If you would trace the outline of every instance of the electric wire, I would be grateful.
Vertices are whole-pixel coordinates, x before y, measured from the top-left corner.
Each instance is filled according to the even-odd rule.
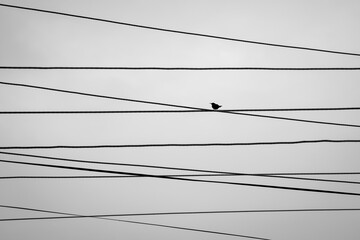
[[[105,67],[73,66],[0,66],[0,69],[19,70],[135,70],[137,71],[142,70],[181,71],[218,71],[241,70],[254,70],[258,71],[262,70],[267,71],[347,71],[360,70],[360,67],[153,67],[155,66],[147,67]]]
[[[130,213],[108,214],[104,214],[73,216],[49,217],[37,217],[15,218],[6,218],[0,219],[0,222],[15,221],[43,220],[62,219],[84,218],[95,217],[127,217],[150,216],[156,216],[179,215],[196,215],[219,214],[230,214],[253,213],[285,213],[308,212],[341,212],[356,211],[360,211],[360,208],[306,208],[304,209],[262,209],[240,210],[228,210],[206,211],[188,211],[158,212],[136,213]],[[10,208],[24,210],[33,210],[37,211],[39,209],[17,207],[15,206],[4,205],[0,205],[0,207],[6,208]],[[42,212],[42,210],[39,211]]]
[[[71,175],[73,176],[38,176],[40,175],[33,176],[29,175],[27,176],[0,176],[0,180],[21,179],[94,179],[94,178],[98,179],[121,178],[130,178],[134,177],[136,178],[139,176],[130,176],[126,175],[122,176],[80,176],[82,175],[77,176]],[[352,184],[360,184],[360,181],[356,181],[336,180],[330,179],[306,178],[302,177],[294,177],[278,176],[274,175],[275,177],[287,179],[300,180],[314,181],[325,182],[337,183]],[[220,177],[239,176],[243,176],[245,175],[225,174],[174,174],[168,175],[170,174],[166,175],[160,175],[158,176],[180,177]]]
[[[250,183],[228,182],[220,181],[204,180],[188,178],[174,177],[157,175],[149,174],[138,173],[123,171],[118,171],[108,170],[89,168],[78,167],[59,165],[49,164],[45,164],[29,162],[23,162],[7,160],[2,159],[0,162],[15,164],[21,164],[26,165],[46,167],[64,169],[95,172],[103,173],[118,174],[124,174],[136,176],[141,176],[155,178],[173,180],[195,182],[209,183],[220,184],[225,184],[242,186],[246,186],[277,189],[300,191],[334,194],[343,195],[360,196],[360,193],[349,192],[337,191],[326,190],[320,189],[302,188],[296,187],[291,187],[275,185],[257,184]]]
[[[209,110],[205,109],[187,106],[179,105],[164,103],[149,101],[131,99],[100,95],[74,91],[65,90],[56,88],[51,88],[39,86],[24,84],[4,82],[0,82],[0,84],[14,86],[31,88],[59,92],[73,94],[85,96],[109,99],[121,101],[125,101],[156,105],[172,107],[189,109],[194,110]],[[359,129],[360,125],[351,124],[335,123],[331,122],[317,121],[300,119],[283,117],[272,116],[255,114],[226,111],[212,111],[215,112],[238,115],[266,118],[272,119],[292,121],[319,124],[338,126],[349,127],[355,127]]]
[[[231,41],[267,46],[284,48],[301,50],[312,51],[327,53],[347,55],[354,56],[360,56],[360,54],[348,52],[323,49],[297,46],[264,42],[226,37],[194,32],[183,31],[170,29],[151,26],[148,26],[130,23],[111,20],[106,19],[80,15],[56,11],[53,11],[42,9],[26,7],[14,5],[4,4],[1,3],[0,6],[18,9],[33,11],[58,15],[89,20],[104,22],[108,23],[121,25],[125,26],[138,28],[159,31],[173,33],[193,36],[224,40]]]
[[[132,176],[124,175],[122,176],[116,175],[65,175],[60,176],[48,175],[49,176],[41,175],[43,176],[38,175],[34,176],[30,175],[22,176],[4,176],[0,177],[5,179],[8,178],[118,178],[139,177],[137,176]],[[280,172],[278,173],[255,173],[253,174],[260,175],[285,175],[283,176],[292,175],[359,175],[360,173],[360,172],[295,172]],[[218,177],[227,176],[240,176],[242,175],[230,174],[225,174],[227,173],[222,174],[218,174],[214,173],[215,174],[173,174],[168,176],[190,177],[205,177],[220,176]]]
[[[261,43],[250,41],[242,40],[240,41],[246,42],[260,44],[275,46],[280,47],[287,47],[300,49],[307,50],[318,51],[334,53],[351,55],[360,56],[360,54],[348,53],[332,51],[319,49],[304,48],[302,47],[288,46],[276,44]],[[145,28],[147,28],[164,31],[169,31],[179,33],[195,35],[194,33],[187,33],[175,30],[159,29],[153,27],[141,26],[137,26],[133,24],[127,24],[127,25]],[[257,239],[265,239],[263,238],[254,237],[241,235],[232,234],[225,234],[228,235],[237,236],[250,238]],[[13,7],[25,9],[30,10],[36,10],[34,9],[15,6],[10,5],[0,4],[0,5],[9,7]],[[57,13],[49,11],[43,10],[40,11],[51,13],[59,14],[64,15],[63,13]],[[150,224],[146,223],[144,224],[156,226],[160,226],[162,225],[156,224]],[[88,217],[86,216],[74,215],[72,216],[74,217]],[[173,228],[184,229],[186,228],[176,227],[170,227]],[[207,35],[201,34],[197,34],[196,35],[201,36],[205,36]],[[204,231],[207,232],[211,233],[215,233],[217,232],[208,231]],[[94,18],[91,20],[100,20]],[[341,70],[339,69],[330,69],[332,70]],[[70,13],[65,15],[71,16]],[[75,17],[80,17],[85,18],[82,16],[77,16]],[[64,217],[62,218],[67,218],[72,217],[70,216],[68,217]],[[202,230],[197,230],[195,231],[200,231],[205,232]],[[225,39],[222,37],[216,37],[217,38],[221,38]],[[209,36],[206,37],[215,37],[214,36]],[[228,39],[224,38],[227,40],[231,40],[232,39]],[[133,222],[131,221],[124,221],[127,222]],[[37,12],[40,9],[36,9]],[[262,69],[265,70],[270,70],[268,69]],[[89,19],[91,18],[87,17],[85,17]],[[61,214],[65,214],[63,213],[58,213]],[[141,223],[139,224],[143,224],[145,223]],[[72,16],[73,18],[75,15]],[[305,69],[308,70],[310,69]],[[357,125],[352,125],[355,126]],[[70,215],[72,214],[67,214]]]
[[[102,220],[106,220],[120,222],[130,223],[143,225],[160,227],[173,229],[190,231],[197,232],[212,234],[222,235],[236,237],[255,239],[262,240],[269,240],[271,239],[244,235],[236,234],[223,232],[200,229],[191,228],[175,226],[172,225],[158,224],[146,222],[133,221],[120,219],[115,219],[103,217],[98,217],[86,216],[77,214],[54,211],[45,210],[30,208],[21,207],[5,205],[1,205],[1,207],[14,209],[23,210],[33,211],[47,213],[62,215],[65,215],[71,217],[78,217],[93,218]]]
[[[278,178],[298,180],[317,181],[337,183],[360,184],[360,182],[353,181],[333,180],[327,179],[309,178],[299,177],[283,176],[287,173],[276,174],[268,173],[269,174],[259,173],[244,173],[234,172],[220,171],[199,169],[189,168],[184,168],[164,166],[143,164],[135,164],[127,163],[111,162],[97,161],[83,160],[71,158],[64,158],[48,156],[40,155],[28,154],[20,153],[6,152],[0,151],[0,154],[16,156],[28,157],[61,161],[70,162],[92,164],[96,164],[117,166],[121,166],[136,167],[146,168],[161,169],[172,170],[189,171],[194,172],[209,173],[207,174],[202,174],[192,175],[188,174],[162,175],[160,176],[181,177],[198,177],[221,176],[243,176],[266,177]],[[30,178],[32,177],[24,177],[19,176],[17,177],[0,177],[0,179]],[[138,176],[117,176],[120,177],[140,177]],[[47,178],[45,177],[39,177],[42,178]]]
[[[203,110],[89,110],[83,111],[85,110],[59,111],[0,111],[0,114],[124,114],[141,113],[139,114],[148,113],[194,113],[215,112],[209,109],[205,109]],[[334,107],[332,108],[271,108],[237,109],[217,110],[217,112],[225,112],[229,111],[234,112],[266,112],[275,111],[280,112],[287,111],[285,112],[302,111],[345,111],[360,110],[360,107]]]
[[[360,143],[360,139],[324,139],[318,140],[310,140],[288,141],[282,141],[260,142],[239,142],[217,143],[175,143],[153,144],[118,144],[96,145],[49,145],[27,146],[0,146],[0,149],[4,150],[11,149],[87,149],[110,148],[140,148],[171,147],[211,147],[218,146],[216,147],[235,146],[255,146],[278,145],[289,145],[306,144],[329,143]]]

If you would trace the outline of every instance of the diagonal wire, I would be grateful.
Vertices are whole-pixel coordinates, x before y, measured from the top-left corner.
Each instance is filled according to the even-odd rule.
[[[88,176],[80,175],[76,176],[72,175],[73,176],[40,176],[38,175],[34,176],[29,175],[25,176],[0,176],[0,180],[21,179],[91,179],[98,178],[96,179],[122,178],[126,178],[139,177],[137,176],[130,176],[126,175],[122,176]],[[335,180],[331,179],[308,178],[302,177],[293,177],[274,175],[269,175],[267,176],[272,176],[280,178],[298,180],[316,181],[323,182],[337,183],[352,184],[360,184],[360,182],[356,181]],[[182,177],[218,177],[239,176],[243,176],[245,175],[229,174],[172,174],[170,175],[159,175],[159,176]],[[262,175],[258,174],[256,174],[260,176]]]
[[[13,86],[24,87],[32,88],[37,89],[67,93],[85,96],[101,98],[116,100],[134,102],[140,103],[157,105],[170,107],[183,108],[188,109],[195,110],[210,111],[207,109],[199,108],[187,106],[179,105],[164,103],[149,101],[139,100],[109,96],[100,95],[81,92],[58,89],[39,86],[24,84],[4,82],[0,82],[0,84]],[[330,125],[348,127],[355,127],[359,128],[360,125],[350,124],[337,123],[318,121],[300,119],[283,117],[272,116],[255,114],[243,113],[227,111],[212,111],[215,112],[231,114],[248,116],[255,117],[267,118],[281,120],[293,121],[310,123]]]
[[[53,211],[45,210],[30,208],[21,207],[5,205],[0,205],[0,207],[7,208],[22,210],[34,211],[38,212],[49,213],[54,214],[65,215],[69,217],[86,218],[93,218],[103,220],[122,222],[136,224],[151,226],[161,227],[174,229],[205,233],[212,234],[222,235],[236,237],[255,239],[262,240],[271,240],[267,238],[255,237],[253,236],[236,234],[223,232],[200,229],[191,228],[175,226],[171,225],[159,224],[144,222],[126,220],[101,217],[93,216],[88,216],[70,213],[61,212],[57,211]]]
[[[197,172],[206,173],[208,174],[188,174],[182,175],[178,174],[174,175],[162,175],[160,176],[181,177],[197,177],[220,176],[246,176],[267,177],[288,179],[299,180],[315,181],[319,181],[337,183],[360,184],[360,182],[351,181],[335,180],[312,178],[286,176],[285,177],[286,173],[271,174],[266,174],[262,173],[258,174],[254,173],[245,173],[231,172],[199,169],[173,167],[154,165],[137,164],[125,163],[96,161],[84,160],[69,158],[63,158],[40,155],[28,154],[19,153],[7,152],[0,151],[0,155],[1,154],[16,156],[30,157],[43,159],[47,159],[59,161],[74,162],[79,163],[96,164],[118,166],[125,166],[134,167],[149,168],[158,169],[175,170]],[[0,177],[0,179],[33,178],[50,178],[45,176],[41,177],[21,176],[14,176],[10,177]],[[138,176],[112,176],[115,177],[140,177]],[[77,178],[75,177],[69,177],[62,177],[65,178]],[[52,177],[55,178],[62,178],[60,177]],[[89,178],[90,176],[85,177]]]
[[[60,178],[65,178],[63,179],[70,178],[122,178],[137,177],[139,176],[135,176],[123,175],[124,176],[116,175],[91,175],[89,176],[83,175],[73,176],[75,175],[57,176],[52,175],[50,176],[32,176],[29,175],[25,176],[6,176],[0,177],[0,179],[6,179],[27,178],[55,178],[53,179]],[[285,175],[283,176],[292,175],[359,175],[360,173],[360,172],[281,172],[279,173],[257,173],[257,175]],[[183,177],[202,177],[223,176],[236,176],[236,174],[225,174],[227,173],[221,174],[217,174],[213,173],[215,174],[178,174],[170,175],[168,176]]]
[[[0,160],[0,162],[16,164],[19,164],[35,166],[47,167],[63,169],[67,169],[85,171],[104,173],[117,174],[124,174],[136,176],[150,177],[155,178],[173,180],[195,182],[209,183],[220,184],[225,184],[242,186],[246,186],[267,188],[280,189],[297,191],[301,191],[323,193],[344,195],[360,196],[360,193],[336,191],[317,189],[306,188],[290,187],[274,185],[258,184],[245,183],[231,182],[218,181],[204,180],[188,178],[174,177],[158,175],[148,174],[130,172],[107,170],[90,168],[76,167],[69,166],[48,164],[44,164],[29,162],[24,162],[5,160]]]
[[[70,17],[83,19],[97,21],[126,26],[158,31],[187,35],[216,39],[231,41],[253,44],[268,46],[285,48],[303,50],[320,52],[327,53],[347,55],[354,56],[360,56],[360,54],[356,53],[346,52],[342,51],[338,51],[315,48],[296,46],[280,44],[271,43],[249,40],[241,39],[226,37],[194,32],[183,31],[163,28],[136,24],[105,19],[86,16],[67,13],[57,11],[53,11],[42,9],[26,7],[6,4],[0,4],[0,6],[19,9],[39,12],[53,14]]]
[[[158,212],[136,213],[131,213],[109,214],[83,215],[66,216],[56,217],[38,217],[18,218],[0,219],[0,222],[11,221],[17,221],[40,220],[65,219],[81,218],[98,217],[126,217],[149,216],[156,216],[179,215],[193,215],[216,214],[228,214],[251,213],[274,213],[309,212],[329,212],[360,211],[360,208],[306,208],[304,209],[267,209],[245,210],[229,210],[207,211],[197,211],[165,212]],[[48,213],[54,213],[32,208],[26,208],[14,206],[4,205],[0,205],[0,207],[7,208],[23,210],[38,211]]]

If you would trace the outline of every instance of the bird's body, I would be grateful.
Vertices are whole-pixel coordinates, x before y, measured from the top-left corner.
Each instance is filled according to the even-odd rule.
[[[215,103],[211,103],[212,108],[215,110],[219,109],[221,106],[222,108],[222,106]]]

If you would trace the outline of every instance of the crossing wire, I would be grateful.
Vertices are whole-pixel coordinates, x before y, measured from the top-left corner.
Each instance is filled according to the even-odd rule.
[[[207,109],[201,110],[78,110],[58,111],[60,110],[54,111],[0,111],[0,114],[130,114],[134,113],[138,114],[157,113],[197,113],[214,112],[213,110]],[[280,112],[308,111],[345,111],[360,110],[360,107],[329,107],[327,108],[270,108],[238,109],[216,110],[218,112],[229,112],[227,111],[236,112],[269,112],[273,111]]]
[[[271,240],[267,238],[255,237],[253,236],[236,234],[223,232],[192,228],[182,227],[172,225],[158,224],[146,222],[132,221],[130,220],[116,219],[101,217],[95,217],[76,214],[56,211],[43,210],[41,209],[29,208],[13,206],[5,205],[0,205],[0,207],[7,208],[22,210],[34,211],[38,212],[56,214],[60,215],[64,215],[72,217],[78,217],[83,218],[81,217],[90,218],[94,218],[102,220],[107,220],[112,221],[129,223],[136,224],[151,226],[167,228],[181,230],[197,232],[212,234],[227,236],[246,238],[252,239],[265,240]]]
[[[52,11],[43,9],[33,8],[21,6],[5,4],[0,3],[0,6],[11,8],[26,10],[58,15],[89,20],[97,21],[114,24],[145,29],[172,33],[202,37],[216,39],[231,41],[253,44],[275,47],[312,51],[327,53],[338,54],[353,56],[360,56],[360,54],[348,52],[323,49],[297,46],[271,43],[258,41],[241,39],[226,37],[194,32],[183,31],[170,29],[151,26],[142,25],[130,23],[111,20],[101,18],[97,18],[88,16],[79,15],[56,11]]]
[[[15,164],[19,164],[26,165],[46,167],[64,169],[95,172],[103,173],[118,174],[124,174],[136,176],[139,176],[155,178],[173,180],[195,182],[207,183],[220,184],[224,184],[242,186],[247,186],[265,188],[279,189],[296,191],[300,191],[322,193],[343,195],[360,196],[360,193],[349,192],[337,191],[318,189],[307,188],[291,187],[274,185],[258,184],[247,183],[231,182],[204,180],[188,178],[174,177],[157,175],[149,174],[138,173],[123,171],[118,171],[108,170],[89,168],[78,167],[59,165],[49,164],[45,164],[29,162],[23,162],[7,160],[2,159],[0,162]]]
[[[29,175],[27,176],[0,176],[0,180],[23,179],[97,179],[124,178],[139,177],[137,176],[126,176],[128,175],[120,176],[85,176],[81,175],[77,176],[43,176],[35,175],[37,176]],[[280,176],[272,175],[274,176],[280,178],[298,180],[316,181],[323,182],[337,183],[352,184],[360,184],[360,182],[356,181],[335,180],[331,179],[306,178],[302,177],[296,177]],[[160,175],[158,176],[180,177],[218,177],[239,176],[254,176],[252,175],[247,175],[249,174],[244,175],[228,174],[174,174],[170,175]],[[272,176],[268,174],[267,174],[268,176]]]
[[[121,101],[138,102],[136,103],[150,104],[170,107],[190,109],[193,110],[209,110],[207,109],[199,108],[187,106],[164,103],[149,101],[124,98],[94,94],[87,93],[74,91],[65,90],[56,88],[51,88],[33,85],[14,83],[4,82],[0,82],[0,84],[20,87],[24,87],[44,90],[48,91],[52,91],[71,94],[100,98],[115,100]],[[215,112],[237,115],[266,118],[272,119],[292,121],[309,123],[318,124],[330,125],[348,127],[355,127],[359,129],[360,125],[350,124],[336,123],[320,121],[307,120],[301,119],[282,117],[254,114],[240,112],[222,111],[212,111]]]
[[[82,218],[97,217],[127,217],[150,216],[156,216],[179,215],[193,215],[216,214],[230,214],[253,213],[285,213],[308,212],[339,212],[360,211],[360,208],[306,208],[304,209],[267,209],[245,210],[229,210],[207,211],[197,211],[165,212],[158,212],[136,213],[131,213],[109,214],[104,214],[73,216],[51,217],[38,217],[16,218],[6,218],[0,219],[0,222],[15,221],[43,220],[64,219]],[[15,209],[26,210],[32,210],[37,211],[38,209],[18,207],[9,205],[0,205],[0,207]],[[42,210],[39,211],[42,212]]]
[[[42,155],[26,154],[0,151],[0,155],[1,154],[16,156],[28,157],[61,161],[70,162],[92,164],[96,164],[118,166],[136,167],[145,168],[162,169],[171,170],[175,170],[197,172],[206,173],[208,174],[201,174],[193,175],[195,174],[181,175],[163,175],[161,176],[180,177],[198,177],[221,176],[245,176],[266,177],[279,178],[297,180],[317,181],[337,183],[360,184],[360,182],[351,181],[335,180],[311,178],[284,176],[287,173],[275,174],[266,174],[246,173],[230,172],[210,170],[199,169],[189,168],[183,168],[163,166],[155,165],[135,164],[127,163],[95,161],[65,158],[46,156]],[[11,179],[22,178],[26,179],[33,178],[52,178],[44,176],[43,177],[29,176],[14,176],[12,177],[0,177],[0,179]],[[137,176],[117,176],[120,177],[139,177]],[[66,178],[75,178],[73,177],[63,177]],[[62,178],[60,177],[52,177],[55,178]],[[91,176],[87,176],[88,179]]]

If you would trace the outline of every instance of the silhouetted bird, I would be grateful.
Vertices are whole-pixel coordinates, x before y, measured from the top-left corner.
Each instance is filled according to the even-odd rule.
[[[215,103],[211,103],[212,108],[215,110],[219,109],[221,106],[222,108],[222,106]]]

